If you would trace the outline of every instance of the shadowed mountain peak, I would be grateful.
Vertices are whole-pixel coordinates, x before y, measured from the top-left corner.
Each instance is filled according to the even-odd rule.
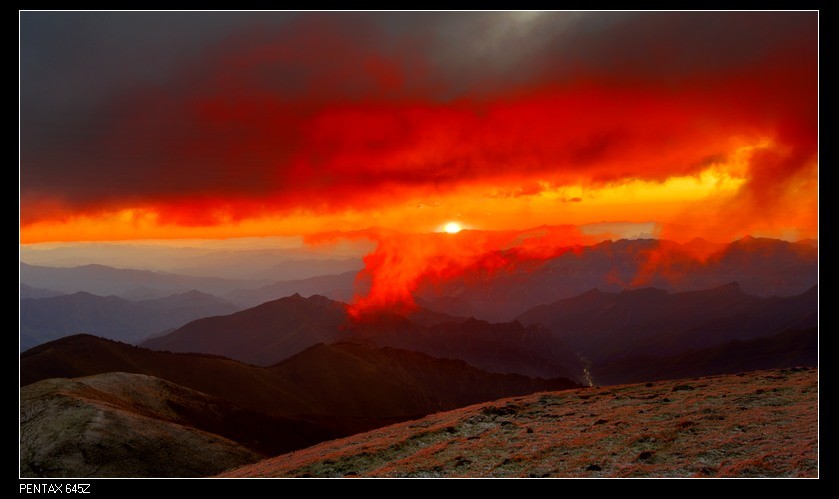
[[[316,294],[307,299],[296,293],[290,296],[264,303],[255,307],[226,316],[201,319],[192,322],[163,337],[149,339],[141,345],[153,349],[185,352],[214,353],[258,365],[271,365],[316,343],[335,341],[347,335],[343,326],[348,316],[345,305]]]

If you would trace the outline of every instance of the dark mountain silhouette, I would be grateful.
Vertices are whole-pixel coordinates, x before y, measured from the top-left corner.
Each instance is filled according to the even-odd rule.
[[[655,287],[673,292],[708,289],[737,281],[746,293],[756,296],[789,296],[802,293],[817,283],[818,250],[806,242],[794,243],[779,240],[747,237],[726,245],[697,240],[682,244],[664,240],[643,239],[610,241],[579,248],[543,262],[516,266],[508,270],[486,275],[472,273],[445,283],[428,283],[421,286],[416,295],[427,306],[441,312],[456,315],[470,315],[493,322],[509,321],[535,306],[577,296],[593,288],[606,292],[617,292],[627,288]]]
[[[216,297],[195,290],[162,298],[142,301],[131,301],[114,296],[103,297],[84,292],[37,299],[23,299],[20,304],[21,316],[20,337],[21,349],[27,349],[41,343],[69,335],[84,332],[122,341],[137,342],[162,331],[183,325],[197,318],[234,312],[237,307]]]
[[[443,410],[447,407],[467,405],[496,398],[499,392],[531,393],[549,389],[565,389],[580,386],[566,379],[535,379],[520,375],[488,373],[459,360],[436,359],[422,353],[388,348],[377,348],[358,342],[343,342],[331,345],[317,345],[269,369],[306,391],[328,413],[362,418],[387,417],[406,418]]]
[[[295,295],[263,304],[228,316],[199,319],[167,335],[146,340],[141,346],[158,350],[217,354],[256,365],[271,365],[318,343],[332,343],[353,337],[364,338],[376,345],[421,352],[438,358],[459,359],[489,372],[515,373],[544,378],[562,377],[578,380],[583,370],[580,362],[563,343],[547,330],[535,326],[525,327],[518,323],[492,324],[474,319],[468,320],[420,308],[413,311],[407,317],[384,313],[367,315],[358,320],[351,320],[344,304],[317,295],[307,298]]]
[[[763,369],[785,368],[799,366],[818,366],[818,331],[815,327],[802,330],[787,331],[776,335],[743,341],[736,340],[706,349],[695,350],[668,357],[633,357],[593,365],[591,369],[595,383],[602,385],[684,378],[688,377],[738,373]]]
[[[154,351],[89,335],[74,335],[37,346],[21,354],[20,381],[23,386],[48,378],[73,378],[112,372],[123,372],[149,375],[217,397],[243,407],[270,413],[301,414],[318,412],[317,408],[311,405],[307,394],[292,384],[274,375],[268,370],[218,356],[195,354],[184,354]]]
[[[818,300],[816,286],[798,296],[761,298],[745,294],[737,283],[732,284],[708,290],[677,293],[651,288],[609,293],[593,290],[576,297],[537,307],[521,315],[518,319],[525,324],[542,324],[550,329],[575,350],[596,363],[611,359],[638,356],[666,356],[692,349],[706,348],[733,340],[743,340],[772,335],[788,330],[816,327]]]
[[[102,296],[114,295],[130,299],[146,299],[163,297],[173,294],[196,290],[216,295],[221,295],[237,289],[250,288],[264,285],[266,281],[237,279],[226,279],[214,277],[203,277],[145,270],[121,269],[93,264],[67,268],[39,266],[20,263],[20,279],[23,284],[34,287],[54,290],[65,293],[85,292]]]
[[[422,326],[430,327],[449,322],[463,322],[470,318],[468,316],[447,314],[442,312],[438,312],[431,304],[423,303],[422,300],[417,300],[415,308],[409,312],[405,314],[405,317],[415,324]]]
[[[423,354],[356,343],[314,346],[272,367],[251,366],[218,356],[153,351],[88,335],[76,335],[38,346],[21,354],[21,385],[27,385],[48,378],[72,378],[111,372],[127,372],[153,376],[205,393],[247,409],[288,416],[317,416],[322,425],[340,429],[359,424],[375,426],[394,419],[418,415],[508,395],[577,386],[567,379],[543,380],[517,375],[488,373],[460,361],[436,359]],[[362,422],[341,421],[354,418]]]
[[[442,313],[420,304],[415,308],[404,316],[415,324],[422,326],[429,327],[445,323],[461,323],[466,321],[469,317],[458,316]]]
[[[576,297],[537,307],[519,317],[517,322],[493,324],[484,321],[454,317],[420,308],[407,317],[383,313],[367,315],[351,320],[344,305],[321,296],[306,298],[296,295],[271,302],[227,316],[199,319],[167,335],[147,340],[143,345],[153,349],[217,354],[258,365],[271,365],[318,343],[331,343],[352,338],[363,338],[375,345],[422,352],[437,358],[458,359],[490,372],[513,373],[545,378],[562,377],[583,381],[583,365],[578,355],[595,363],[627,357],[650,356],[662,357],[714,346],[737,339],[744,340],[815,326],[817,311],[817,288],[797,296],[762,298],[745,294],[736,282],[718,288],[678,293],[652,288],[645,288],[614,293],[592,290]]]
[[[416,324],[401,316],[381,314],[368,316],[350,326],[355,336],[366,338],[378,345],[422,352],[437,358],[459,359],[487,371],[502,373],[517,373],[535,377],[563,377],[577,380],[582,378],[583,364],[564,343],[548,330],[538,325],[524,326],[518,322],[493,324],[472,318],[455,322],[446,322],[425,327]]]
[[[142,345],[148,348],[184,352],[211,353],[258,365],[271,365],[318,343],[330,343],[350,335],[343,326],[347,318],[346,307],[342,304],[317,295],[306,299],[296,294],[229,315],[196,320],[167,335],[145,341]]]

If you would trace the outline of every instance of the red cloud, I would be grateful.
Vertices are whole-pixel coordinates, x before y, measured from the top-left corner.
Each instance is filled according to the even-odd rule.
[[[544,227],[520,231],[462,231],[455,234],[441,233],[408,234],[382,229],[373,229],[349,233],[323,234],[306,238],[309,244],[318,244],[343,239],[367,238],[376,242],[377,248],[364,258],[365,268],[358,278],[370,287],[366,296],[356,296],[349,310],[356,316],[370,310],[386,309],[409,312],[414,306],[413,294],[421,284],[430,285],[446,283],[455,278],[484,279],[498,272],[512,272],[526,270],[529,265],[578,249],[584,244],[590,244],[594,239],[579,232],[577,228],[568,226]]]
[[[473,84],[447,98],[458,79],[429,60],[428,40],[392,37],[372,24],[306,17],[278,35],[259,32],[236,37],[207,50],[205,59],[183,68],[175,83],[162,90],[136,90],[104,107],[97,130],[65,147],[51,146],[22,152],[22,219],[24,224],[47,218],[114,208],[138,207],[156,210],[162,224],[214,225],[266,214],[303,210],[319,214],[348,209],[382,209],[408,198],[456,190],[459,186],[486,185],[522,195],[538,194],[540,182],[556,185],[599,185],[631,179],[658,181],[701,172],[712,158],[724,159],[739,145],[773,141],[773,148],[752,156],[738,206],[751,219],[770,216],[763,208],[786,199],[791,185],[813,168],[817,142],[817,57],[811,33],[783,38],[784,47],[741,55],[742,65],[697,59],[696,66],[667,73],[649,64],[647,77],[627,65],[604,66],[603,54],[575,62],[573,72],[551,61],[550,52],[527,59],[526,78],[493,83],[484,91]],[[660,54],[662,67],[673,67],[677,48],[692,44],[665,30],[668,49],[644,55],[649,63]],[[645,21],[602,36],[605,46],[621,47],[623,35],[644,32]],[[618,50],[630,61],[642,55]],[[650,16],[649,23],[658,23],[664,18]]]

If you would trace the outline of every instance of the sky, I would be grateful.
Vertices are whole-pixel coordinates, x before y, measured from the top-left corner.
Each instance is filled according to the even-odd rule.
[[[22,243],[276,236],[303,236],[312,243],[366,237],[381,244],[387,234],[433,234],[436,242],[451,221],[479,236],[478,248],[507,247],[532,228],[546,227],[539,237],[584,243],[588,234],[574,227],[599,223],[619,236],[621,224],[652,226],[657,237],[685,241],[698,237],[725,242],[749,234],[793,240],[818,237],[818,14],[814,12],[676,13],[659,12],[317,13],[190,13],[21,12],[20,17],[20,237]]]

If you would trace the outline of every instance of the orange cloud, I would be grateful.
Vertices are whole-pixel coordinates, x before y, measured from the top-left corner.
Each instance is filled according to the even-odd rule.
[[[384,229],[374,229],[349,233],[322,234],[308,237],[306,241],[311,244],[321,244],[343,239],[368,239],[377,242],[377,248],[364,258],[365,267],[358,278],[369,290],[365,296],[357,295],[349,309],[355,317],[372,310],[409,311],[415,307],[413,296],[420,284],[431,285],[446,283],[455,278],[470,280],[486,279],[499,272],[527,271],[528,266],[560,255],[596,241],[595,237],[582,234],[575,226],[545,226],[534,229],[515,231],[482,231],[464,230],[454,234],[445,232],[408,234]]]
[[[279,32],[242,32],[206,49],[202,58],[180,68],[169,87],[127,89],[87,122],[100,124],[68,140],[47,140],[24,126],[21,171],[21,241],[162,237],[232,237],[242,235],[303,234],[379,226],[422,232],[455,218],[476,229],[512,229],[543,224],[580,224],[607,220],[658,221],[665,236],[682,240],[699,235],[723,240],[749,232],[780,236],[796,229],[800,237],[817,237],[817,40],[805,17],[753,16],[752,22],[773,27],[771,38],[749,31],[742,16],[731,18],[696,17],[695,21],[720,26],[713,41],[681,36],[668,27],[687,18],[650,15],[624,20],[596,40],[611,50],[580,56],[544,48],[521,61],[522,79],[500,76],[483,86],[480,75],[464,75],[435,61],[434,39],[394,37],[373,22],[340,22],[334,18],[306,17]],[[705,45],[744,39],[742,52],[705,54]],[[682,53],[703,55],[685,67]],[[633,51],[627,40],[652,50]],[[647,39],[645,33],[659,33],[662,39]]]

